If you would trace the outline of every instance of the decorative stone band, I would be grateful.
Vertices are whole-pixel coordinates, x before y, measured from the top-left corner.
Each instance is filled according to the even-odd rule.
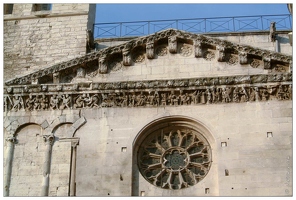
[[[212,55],[207,55],[206,52],[214,53],[216,50],[218,55],[217,60],[219,62],[225,62],[228,54],[238,55],[239,63],[243,65],[248,63],[248,59],[251,60],[255,58],[263,61],[265,69],[272,69],[272,63],[278,63],[290,69],[287,71],[292,71],[292,56],[267,50],[251,47],[253,46],[242,45],[219,39],[172,29],[168,29],[154,34],[143,37],[141,37],[119,45],[110,47],[64,62],[40,70],[5,82],[6,85],[38,84],[38,80],[43,77],[52,76],[53,83],[58,83],[59,73],[71,68],[80,68],[90,62],[95,62],[98,67],[98,72],[102,74],[108,73],[108,67],[110,68],[111,63],[110,63],[115,55],[121,59],[120,61],[125,66],[130,66],[134,57],[138,55],[141,59],[136,59],[138,62],[143,60],[145,53],[139,55],[138,47],[145,47],[146,55],[147,59],[152,59],[155,57],[154,53],[160,56],[167,52],[166,49],[171,53],[177,53],[178,49],[177,47],[179,42],[181,46],[185,44],[190,46],[184,46],[180,51],[180,55],[187,56],[192,50],[190,45],[193,44],[193,50],[196,58],[211,56],[207,59],[210,59]],[[159,40],[168,39],[168,44],[158,44]],[[184,44],[180,41],[186,41]],[[213,51],[208,51],[210,49]]]
[[[144,81],[134,82],[94,83],[50,85],[44,91],[44,85],[39,85],[11,87],[6,88],[4,96],[4,112],[19,111],[31,111],[54,110],[90,108],[111,107],[133,107],[156,106],[174,106],[204,104],[212,104],[219,103],[263,101],[274,100],[292,100],[292,79],[291,74],[276,74],[274,75],[262,75],[226,77],[201,78],[191,79],[167,80]]]

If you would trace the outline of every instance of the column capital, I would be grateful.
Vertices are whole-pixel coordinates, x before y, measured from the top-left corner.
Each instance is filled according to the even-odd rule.
[[[54,141],[54,137],[55,139],[54,135],[43,135],[44,142],[46,142],[48,144],[52,145]]]
[[[6,139],[7,143],[8,142],[16,143],[16,137],[12,135],[10,137],[9,135]]]

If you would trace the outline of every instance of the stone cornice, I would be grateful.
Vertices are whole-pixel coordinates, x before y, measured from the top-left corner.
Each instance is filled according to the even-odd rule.
[[[96,52],[90,53],[80,57],[48,67],[49,68],[42,69],[24,76],[12,79],[5,82],[6,85],[19,85],[37,83],[40,78],[60,72],[67,69],[79,66],[84,65],[88,62],[96,61],[98,64],[98,73],[108,73],[108,57],[115,55],[120,55],[124,66],[128,66],[132,64],[131,59],[134,53],[132,49],[146,47],[146,54],[148,59],[155,59],[151,54],[151,51],[155,53],[155,48],[159,42],[167,41],[168,48],[170,53],[176,53],[176,42],[181,40],[195,46],[195,57],[197,58],[201,57],[203,48],[207,47],[219,52],[218,55],[218,62],[225,62],[225,54],[230,52],[239,56],[240,64],[245,64],[243,56],[246,58],[253,57],[253,56],[264,61],[264,69],[271,69],[271,62],[279,62],[288,67],[290,72],[292,67],[292,56],[252,47],[252,46],[238,44],[224,40],[186,32],[172,29],[168,29],[151,35],[134,39],[123,44],[106,48]],[[150,47],[147,48],[148,43]]]

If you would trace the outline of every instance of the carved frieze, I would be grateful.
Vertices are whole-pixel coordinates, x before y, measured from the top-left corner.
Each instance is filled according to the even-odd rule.
[[[97,83],[90,83],[88,84],[80,83],[64,85],[44,85],[18,86],[5,88],[4,101],[4,112],[10,112],[25,111],[29,112],[36,111],[53,110],[76,109],[110,107],[132,107],[155,106],[178,106],[200,104],[229,103],[231,102],[238,103],[257,101],[282,100],[292,100],[292,73],[283,73],[282,74],[248,75],[221,77],[212,77],[188,79],[158,80]],[[48,86],[45,91],[44,86]]]

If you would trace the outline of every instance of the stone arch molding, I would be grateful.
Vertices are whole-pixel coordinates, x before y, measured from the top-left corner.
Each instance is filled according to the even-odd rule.
[[[68,133],[68,137],[74,137],[75,132],[83,125],[87,122],[86,121],[85,117],[74,117],[66,119],[66,117],[64,116],[60,116],[53,120],[49,124],[48,120],[41,116],[35,118],[31,117],[26,117],[20,116],[18,117],[14,117],[13,116],[14,120],[11,120],[8,116],[4,121],[4,127],[8,133],[10,138],[11,137],[15,137],[15,136],[19,129],[27,125],[32,124],[36,124],[43,128],[46,134],[52,134],[60,125],[68,123],[73,125],[69,128]]]
[[[215,147],[215,139],[209,129],[201,122],[195,119],[188,117],[176,115],[161,117],[149,123],[141,129],[135,138],[133,144],[133,173],[136,173],[132,176],[138,179],[133,181],[140,181],[136,174],[143,177],[146,181],[155,186],[163,189],[176,190],[190,187],[196,184],[206,177],[211,167],[214,157],[212,152]],[[133,183],[133,194],[137,195],[139,188],[138,183]]]

